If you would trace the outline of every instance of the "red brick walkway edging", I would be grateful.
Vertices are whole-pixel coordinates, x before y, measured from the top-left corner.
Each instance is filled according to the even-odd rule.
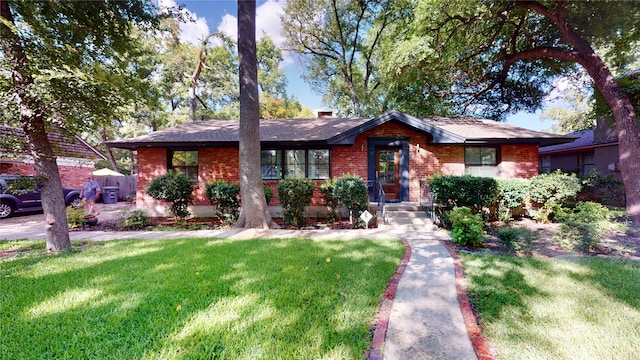
[[[399,265],[390,280],[383,297],[374,327],[373,341],[369,351],[369,360],[379,360],[383,359],[383,351],[385,339],[389,321],[390,312],[397,287],[401,277],[405,270],[411,255],[411,249],[407,240],[402,240],[405,247],[405,254]]]
[[[492,360],[494,359],[482,335],[475,316],[472,310],[468,296],[466,283],[464,277],[462,262],[460,258],[449,245],[442,241],[439,242],[448,250],[452,257],[454,262],[456,287],[457,295],[466,328],[474,350],[479,360]]]

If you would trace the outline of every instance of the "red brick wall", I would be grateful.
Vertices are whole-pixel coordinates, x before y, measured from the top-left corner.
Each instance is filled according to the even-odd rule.
[[[63,187],[76,188],[80,188],[83,183],[87,181],[87,177],[92,174],[94,169],[92,167],[67,165],[59,165],[58,168],[62,184]],[[31,164],[13,162],[11,163],[0,163],[0,173],[7,174],[16,174],[34,176],[36,175],[35,166]]]
[[[357,136],[353,147],[333,147],[332,152],[332,176],[340,176],[346,173],[356,174],[367,180],[367,148],[368,138],[393,137],[399,137],[408,138],[409,148],[409,166],[410,174],[409,193],[410,201],[419,201],[419,181],[437,173],[454,175],[463,175],[465,170],[464,163],[464,148],[460,146],[438,145],[428,145],[428,135],[413,130],[395,122],[388,122],[380,126],[363,133]]]
[[[332,177],[338,177],[347,174],[354,174],[367,180],[367,158],[368,154],[367,143],[369,137],[403,137],[409,139],[409,160],[410,178],[409,191],[410,201],[418,201],[420,192],[419,181],[435,174],[452,175],[461,175],[465,174],[464,155],[464,146],[456,145],[428,145],[428,136],[393,122],[389,122],[357,136],[353,146],[335,146],[331,148]],[[199,152],[199,166],[198,183],[194,188],[194,205],[211,205],[205,194],[205,184],[219,179],[231,182],[239,182],[239,154],[237,148],[201,148]],[[156,207],[165,205],[145,195],[144,190],[153,177],[164,175],[167,169],[167,153],[164,148],[138,149],[138,162],[137,201],[140,207]],[[502,147],[501,157],[502,161],[499,167],[499,177],[521,177],[528,178],[538,174],[538,158],[536,145],[506,145]],[[273,190],[273,196],[269,205],[279,205],[276,187],[278,181],[268,180],[264,183]],[[323,205],[324,202],[317,187],[324,181],[316,180],[312,205]]]
[[[136,208],[151,208],[164,207],[164,203],[156,200],[146,194],[145,189],[154,177],[165,175],[167,171],[167,151],[163,148],[142,148],[137,150],[137,165],[138,171],[136,183]],[[162,213],[162,209],[158,211]]]
[[[529,178],[538,175],[538,145],[503,145],[501,151],[501,162],[499,166],[499,176],[505,178]]]

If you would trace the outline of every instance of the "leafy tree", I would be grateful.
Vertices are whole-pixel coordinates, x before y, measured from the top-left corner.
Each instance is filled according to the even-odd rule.
[[[305,79],[324,96],[325,102],[332,103],[345,112],[359,116],[380,112],[384,106],[384,90],[381,84],[376,59],[381,39],[393,18],[392,6],[393,1],[385,0],[337,1],[333,0],[289,0],[285,8],[282,20],[283,32],[291,49],[303,55],[306,67]]]
[[[640,222],[640,164],[640,139],[637,118],[629,98],[617,83],[609,63],[616,70],[624,69],[636,53],[640,39],[640,9],[635,2],[611,1],[494,1],[444,0],[431,2],[413,1],[410,29],[399,33],[396,47],[403,50],[413,43],[415,53],[407,63],[398,64],[398,75],[405,69],[421,69],[423,73],[431,72],[449,75],[452,86],[443,89],[441,94],[455,112],[489,116],[498,119],[508,113],[524,109],[534,110],[539,108],[544,97],[551,90],[551,83],[555,76],[571,73],[580,65],[593,80],[594,86],[611,109],[618,133],[620,153],[620,166],[627,198],[627,210],[634,221]],[[594,49],[605,49],[601,57]]]
[[[53,151],[45,133],[53,123],[78,133],[84,130],[95,129],[108,119],[116,118],[123,109],[120,105],[131,102],[145,85],[138,80],[144,78],[145,68],[129,61],[138,54],[137,42],[131,35],[134,24],[149,27],[157,24],[156,11],[150,3],[142,0],[116,1],[21,1],[0,0],[0,89],[3,99],[0,105],[0,116],[16,120],[25,133],[25,139],[38,176],[41,180],[42,204],[46,220],[46,247],[48,251],[63,251],[71,249],[61,182]]]
[[[557,80],[554,92],[558,94],[551,99],[553,101],[559,101],[561,103],[551,107],[547,107],[542,114],[541,118],[544,119],[556,120],[551,131],[562,134],[581,131],[593,128],[596,123],[596,117],[593,110],[594,100],[593,86],[591,78],[583,70],[576,73],[577,76],[570,76]]]
[[[240,215],[234,227],[239,228],[269,228],[273,223],[265,200],[260,163],[260,139],[259,116],[258,81],[255,30],[256,5],[255,0],[238,0],[238,44],[240,95],[240,124],[239,135],[240,189],[242,201]]]

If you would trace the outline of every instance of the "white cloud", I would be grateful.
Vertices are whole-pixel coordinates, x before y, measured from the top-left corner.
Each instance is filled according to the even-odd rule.
[[[283,12],[285,4],[285,0],[268,0],[263,4],[256,8],[256,35],[257,39],[262,38],[265,34],[271,38],[277,48],[282,48],[284,43],[284,39],[281,33],[282,29],[281,21],[280,17]],[[229,14],[225,14],[217,30],[226,34],[237,41],[237,17]],[[284,59],[283,64],[285,66],[293,62],[287,52],[283,52]]]
[[[209,27],[205,18],[196,16],[197,14],[187,9],[183,9],[182,12],[185,16],[186,19],[191,19],[195,21],[179,22],[180,33],[179,38],[181,41],[199,45],[203,39],[205,39],[210,33]],[[161,9],[177,9],[178,6],[175,0],[158,0],[158,4]]]
[[[229,14],[225,14],[222,18],[222,20],[217,30],[220,32],[224,33],[231,37],[235,41],[237,41],[237,17]]]
[[[284,39],[281,34],[282,28],[280,17],[283,13],[283,9],[285,5],[285,1],[281,0],[269,0],[256,9],[256,21],[257,37],[260,38],[265,34],[269,36],[274,42],[276,46],[280,46],[284,43]]]

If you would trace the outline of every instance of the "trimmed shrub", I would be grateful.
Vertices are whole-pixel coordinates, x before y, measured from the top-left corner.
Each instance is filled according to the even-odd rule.
[[[190,179],[186,176],[173,170],[169,170],[166,175],[160,176],[153,179],[148,186],[146,190],[147,194],[157,200],[162,200],[169,203],[169,209],[173,215],[179,218],[185,218],[190,215],[190,211],[188,210],[188,206],[193,203],[192,197],[193,185]]]
[[[143,229],[150,225],[149,221],[142,210],[134,210],[129,212],[128,212],[121,217],[118,223],[119,227],[128,230],[138,230]]]
[[[301,228],[305,223],[305,208],[310,204],[313,194],[314,184],[312,180],[307,178],[285,178],[279,182],[277,186],[278,198],[282,206],[284,222]]]
[[[440,206],[435,207],[438,212],[437,215],[443,227],[450,228],[451,222],[448,215],[453,208],[458,207],[467,207],[471,209],[473,213],[479,213],[482,209],[490,206],[495,200],[497,192],[497,182],[494,178],[478,177],[469,175],[457,176],[448,175],[446,176],[435,176],[429,180],[430,187],[434,197],[434,202]]]
[[[530,254],[532,250],[532,246],[535,236],[533,232],[527,229],[518,227],[504,227],[497,229],[497,235],[501,243],[511,251],[509,252],[518,253]]]
[[[323,197],[325,201],[328,211],[326,218],[327,223],[331,223],[336,221],[340,219],[340,216],[337,210],[339,203],[338,198],[334,195],[335,183],[336,182],[335,177],[326,181],[319,186],[319,190]]]
[[[66,211],[67,219],[69,228],[78,228],[82,227],[87,224],[87,220],[84,216],[86,215],[82,207],[78,208],[74,208],[73,206],[67,206]]]
[[[228,183],[223,180],[216,180],[218,181],[207,183],[205,186],[206,195],[212,203],[216,203],[218,216],[223,219],[225,223],[233,223],[238,218],[240,205],[238,198],[239,198],[240,190],[239,185]]]
[[[452,223],[452,232],[453,242],[465,246],[470,246],[479,247],[483,246],[485,234],[483,220],[481,214],[474,214],[470,208],[466,207],[456,207],[448,213]]]
[[[593,171],[587,178],[583,178],[583,188],[578,197],[582,200],[594,200],[600,203],[615,206],[623,207],[625,203],[624,186],[623,182],[614,178],[613,174],[608,174],[605,176],[600,175],[597,171]]]
[[[511,221],[515,217],[522,217],[526,212],[525,205],[529,190],[529,185],[530,183],[528,179],[496,179],[497,183],[497,195],[495,201],[495,211],[497,219],[507,222]]]
[[[335,179],[333,194],[340,204],[349,210],[351,215],[352,221],[356,227],[363,227],[365,226],[364,222],[360,219],[360,215],[369,208],[368,193],[368,189],[365,182],[361,177],[349,174],[346,174],[339,178]]]
[[[601,245],[599,241],[616,227],[612,220],[614,215],[608,208],[598,203],[592,202],[579,202],[572,208],[562,208],[557,211],[556,216],[556,220],[562,223],[561,228],[556,236],[560,243],[563,247],[576,248],[582,251],[586,251],[597,248]]]
[[[531,178],[530,185],[529,198],[535,209],[531,215],[538,221],[543,222],[547,222],[552,219],[554,214],[564,202],[574,199],[580,191],[582,187],[580,179],[574,174],[566,174],[558,170],[554,172],[546,174],[542,174]]]

